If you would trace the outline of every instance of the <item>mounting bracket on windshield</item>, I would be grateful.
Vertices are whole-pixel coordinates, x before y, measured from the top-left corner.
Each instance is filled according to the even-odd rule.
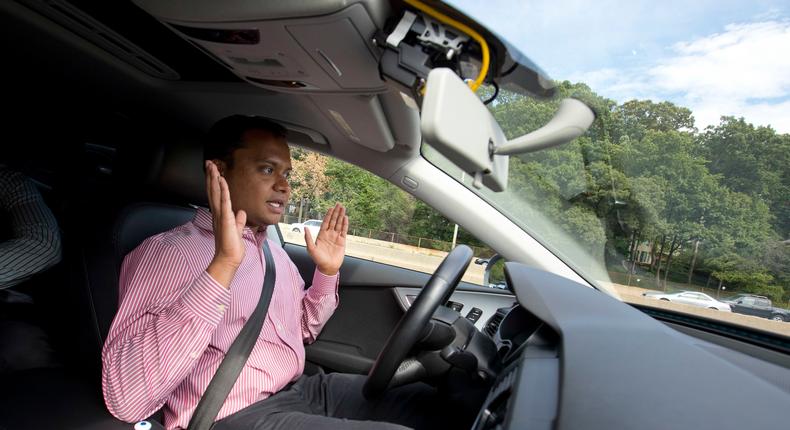
[[[422,13],[416,13],[409,10],[405,10],[397,24],[386,37],[377,38],[376,42],[384,49],[380,64],[382,73],[391,80],[407,88],[418,96],[422,96],[422,89],[430,71],[435,68],[442,67],[450,69],[463,78],[463,71],[470,75],[479,71],[480,60],[475,58],[476,54],[470,54],[471,43],[469,36]]]

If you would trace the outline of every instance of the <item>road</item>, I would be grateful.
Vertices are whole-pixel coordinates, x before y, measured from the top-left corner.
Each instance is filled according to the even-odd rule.
[[[347,241],[347,255],[427,273],[433,273],[446,255],[446,252],[400,244],[368,238],[349,235]],[[625,302],[688,313],[729,322],[775,333],[790,337],[790,322],[780,322],[752,316],[701,308],[685,304],[668,302],[645,297],[641,294],[651,290],[611,283],[611,285]],[[482,286],[484,267],[471,262],[462,280]],[[304,238],[302,234],[291,232],[287,224],[281,224],[281,230],[287,242],[304,245]]]
[[[612,284],[625,302],[688,313],[710,318],[729,322],[779,334],[790,337],[790,322],[786,322],[774,321],[758,317],[729,312],[725,312],[678,303],[669,302],[642,296],[644,292],[655,291],[636,287],[630,287],[618,284]]]
[[[357,236],[347,235],[346,255],[427,273],[433,273],[447,254],[446,252],[400,244]],[[484,267],[473,262],[469,266],[462,280],[468,282],[481,285],[483,281]],[[305,245],[303,233],[293,233],[287,224],[281,224],[281,230],[286,241],[301,245]]]

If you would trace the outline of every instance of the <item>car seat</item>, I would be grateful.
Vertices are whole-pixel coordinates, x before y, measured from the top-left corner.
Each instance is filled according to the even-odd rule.
[[[74,356],[76,365],[62,368],[34,369],[14,373],[3,379],[0,400],[3,412],[0,416],[0,429],[94,429],[99,430],[130,429],[131,425],[111,417],[104,404],[100,385],[101,365],[100,352],[118,305],[118,280],[123,257],[146,238],[185,223],[194,218],[195,205],[206,202],[202,164],[202,150],[198,142],[182,142],[127,149],[120,152],[110,191],[120,198],[114,203],[100,199],[101,195],[87,196],[87,200],[93,200],[91,217],[76,213],[82,220],[78,232],[71,231],[71,238],[79,237],[79,244],[68,255],[71,274],[68,287],[74,302],[63,303],[59,317],[72,328],[73,338],[63,354]]]

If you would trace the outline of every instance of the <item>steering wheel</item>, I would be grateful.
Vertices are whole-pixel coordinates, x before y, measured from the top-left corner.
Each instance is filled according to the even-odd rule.
[[[446,302],[460,281],[473,256],[472,250],[467,245],[458,245],[445,258],[436,270],[415,300],[401,319],[387,340],[370,371],[363,387],[363,395],[369,399],[374,399],[386,390],[399,367],[419,339],[424,329],[439,306]]]

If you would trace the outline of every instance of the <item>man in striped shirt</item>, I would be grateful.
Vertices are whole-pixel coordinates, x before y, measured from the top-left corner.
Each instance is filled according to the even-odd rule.
[[[103,391],[108,410],[121,420],[133,421],[145,418],[163,406],[166,429],[186,428],[198,403],[228,349],[257,304],[262,288],[265,267],[262,246],[267,225],[278,223],[289,198],[290,155],[283,127],[259,118],[236,116],[219,121],[208,134],[204,155],[210,211],[200,208],[191,222],[147,239],[125,258],[120,277],[120,306],[103,349]],[[348,427],[359,428],[398,428],[395,424],[364,421],[376,418],[416,426],[416,418],[428,405],[425,397],[433,394],[423,386],[395,390],[380,402],[368,402],[361,397],[362,376],[337,374],[302,376],[305,357],[304,342],[313,342],[338,305],[338,274],[344,255],[348,220],[343,206],[338,204],[327,212],[315,242],[309,231],[305,231],[307,250],[317,267],[310,288],[306,290],[298,271],[283,249],[269,242],[277,273],[274,292],[259,338],[218,415],[215,429]]]

